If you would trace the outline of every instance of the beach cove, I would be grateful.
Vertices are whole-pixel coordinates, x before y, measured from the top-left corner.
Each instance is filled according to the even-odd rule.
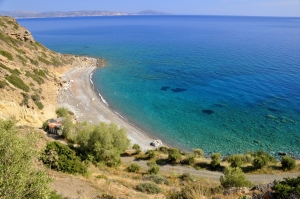
[[[128,136],[131,142],[131,145],[135,144],[139,144],[143,151],[155,148],[149,145],[155,138],[150,136],[141,130],[131,124],[127,122],[118,115],[105,104],[101,100],[99,93],[95,92],[91,77],[93,73],[97,68],[95,67],[76,67],[69,70],[61,76],[61,81],[66,82],[60,90],[57,103],[58,107],[65,107],[74,113],[76,118],[80,121],[85,121],[96,124],[100,122],[104,122],[108,123],[112,122],[118,125],[122,128],[125,128]]]

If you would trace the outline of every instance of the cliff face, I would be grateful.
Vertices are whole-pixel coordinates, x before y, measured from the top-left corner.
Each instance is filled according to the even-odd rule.
[[[17,23],[15,19],[8,17],[4,17],[0,16],[0,101],[0,118],[14,118],[18,120],[19,124],[35,126],[41,126],[42,122],[50,118],[55,116],[57,94],[57,90],[60,83],[60,75],[71,67],[88,66],[95,65],[95,63],[101,63],[101,60],[97,62],[94,58],[79,57],[71,55],[64,55],[51,51],[34,39],[29,31]]]

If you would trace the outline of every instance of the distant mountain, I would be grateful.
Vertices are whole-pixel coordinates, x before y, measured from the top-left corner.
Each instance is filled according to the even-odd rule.
[[[117,16],[136,15],[167,15],[167,13],[149,10],[145,10],[137,13],[116,12],[106,11],[80,11],[62,12],[58,11],[48,12],[36,12],[16,11],[10,12],[4,11],[0,11],[0,15],[13,17],[16,18],[40,18],[59,17],[70,17],[89,16]]]

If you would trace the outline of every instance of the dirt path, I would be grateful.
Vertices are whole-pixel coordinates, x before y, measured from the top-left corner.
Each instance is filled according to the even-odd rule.
[[[205,170],[196,170],[195,168],[186,166],[179,166],[165,165],[160,167],[160,171],[170,173],[178,173],[176,174],[189,173],[195,176],[200,176],[198,177],[209,179],[213,181],[219,181],[220,177],[224,175],[221,172]],[[247,179],[256,184],[260,184],[272,182],[275,180],[282,180],[283,178],[292,177],[296,177],[300,175],[300,172],[293,173],[283,172],[282,173],[274,174],[246,174]],[[122,157],[123,162],[128,164],[132,163],[136,163],[140,165],[142,167],[147,168],[147,161],[139,160],[141,161],[136,161],[134,157]]]

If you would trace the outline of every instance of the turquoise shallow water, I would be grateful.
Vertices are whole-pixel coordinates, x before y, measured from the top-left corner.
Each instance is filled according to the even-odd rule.
[[[102,57],[107,60],[107,66],[96,71],[93,76],[94,83],[111,108],[118,112],[129,121],[157,137],[173,145],[189,150],[193,148],[202,148],[206,153],[219,152],[225,155],[253,150],[263,149],[273,154],[282,151],[300,157],[300,58],[300,18],[229,17],[199,16],[135,16],[133,17],[107,17],[28,19],[18,19],[20,23],[29,29],[37,40],[54,50],[59,52]]]

